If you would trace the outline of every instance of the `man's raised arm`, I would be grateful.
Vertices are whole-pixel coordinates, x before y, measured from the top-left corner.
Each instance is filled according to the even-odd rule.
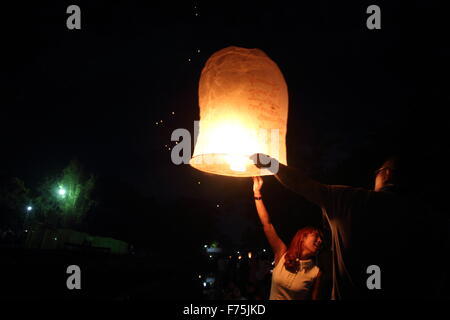
[[[276,159],[265,156],[265,160],[263,165],[260,157],[256,154],[251,157],[257,167],[262,168],[267,168],[273,172],[280,183],[289,189],[301,195],[308,200],[320,206],[325,206],[328,196],[328,186],[311,179],[299,169],[293,167],[289,167],[280,163]]]
[[[327,185],[323,184],[311,179],[306,175],[299,169],[291,167],[286,166],[280,163],[279,166],[278,171],[275,175],[278,181],[286,187],[297,193],[301,195],[308,200],[320,206],[324,206],[327,198],[328,192]]]

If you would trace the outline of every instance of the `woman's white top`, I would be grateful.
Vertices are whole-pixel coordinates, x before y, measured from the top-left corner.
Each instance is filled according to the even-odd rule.
[[[319,271],[319,267],[314,263],[312,259],[306,260],[299,260],[300,264],[300,267],[297,273],[293,273],[287,270],[284,265],[286,252],[279,260],[272,273],[272,280],[270,296],[269,300],[297,300],[310,299],[312,287],[316,278],[317,278]]]

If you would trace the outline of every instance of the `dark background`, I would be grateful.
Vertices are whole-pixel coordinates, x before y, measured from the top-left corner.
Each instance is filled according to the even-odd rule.
[[[20,2],[1,7],[1,59],[0,176],[19,177],[32,189],[47,176],[60,172],[74,157],[99,178],[94,195],[99,204],[87,217],[84,231],[125,240],[149,251],[169,264],[180,264],[170,259],[192,261],[192,273],[198,268],[194,262],[203,244],[216,240],[230,249],[268,246],[254,212],[250,179],[232,178],[205,174],[186,165],[176,166],[170,161],[171,133],[175,128],[186,128],[193,134],[193,121],[199,119],[197,90],[201,69],[211,54],[230,45],[262,49],[277,63],[286,79],[290,97],[287,141],[288,165],[304,168],[314,177],[325,183],[373,187],[373,172],[389,154],[403,154],[410,163],[412,181],[420,193],[448,223],[446,194],[448,106],[450,101],[448,74],[450,50],[447,12],[440,1],[375,2],[313,1],[279,2],[188,1],[182,4],[129,1],[48,1]],[[266,203],[281,236],[288,241],[298,227],[307,224],[322,224],[317,208],[280,186],[273,177],[265,178],[264,192]],[[366,9],[371,3],[381,6],[382,30],[368,30]],[[68,30],[66,9],[72,3],[81,7],[81,30]]]

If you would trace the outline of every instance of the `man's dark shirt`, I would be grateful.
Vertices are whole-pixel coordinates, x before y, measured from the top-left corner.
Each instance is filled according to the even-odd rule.
[[[331,271],[329,277],[334,280],[334,299],[340,299],[395,298],[395,299],[427,297],[436,281],[434,271],[442,272],[442,263],[435,263],[442,260],[442,246],[434,235],[440,222],[429,216],[429,212],[417,197],[413,196],[415,190],[402,189],[392,185],[388,186],[377,192],[361,188],[321,184],[311,179],[300,170],[279,163],[279,169],[276,173],[276,178],[285,186],[321,207],[332,232]],[[381,289],[368,289],[367,280],[372,275],[367,273],[367,267],[377,265],[381,271]]]
[[[417,259],[413,261],[411,244],[414,215],[409,202],[390,188],[386,188],[378,192],[357,188],[342,186],[329,186],[325,188],[321,196],[324,215],[329,222],[332,233],[332,267],[334,282],[334,299],[398,298],[403,298],[421,295],[421,286],[410,279],[412,273],[410,268],[416,268],[421,262]],[[377,265],[381,271],[381,289],[368,289],[367,280],[373,273],[367,273],[367,268],[372,265]],[[416,276],[420,275],[416,271]]]

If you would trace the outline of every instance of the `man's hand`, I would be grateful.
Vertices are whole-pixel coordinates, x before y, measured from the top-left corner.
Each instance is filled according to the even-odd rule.
[[[253,154],[250,158],[254,163],[257,168],[262,169],[266,169],[272,173],[277,175],[279,167],[279,163],[276,159],[264,154],[258,153],[255,154]]]

